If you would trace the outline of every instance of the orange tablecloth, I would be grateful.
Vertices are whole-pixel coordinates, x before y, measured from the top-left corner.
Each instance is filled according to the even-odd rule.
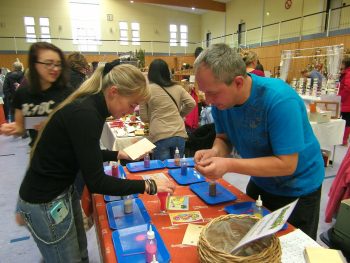
[[[171,255],[171,263],[183,262],[192,263],[198,262],[197,246],[185,246],[181,244],[188,225],[182,225],[172,226],[168,214],[159,214],[159,204],[157,196],[141,195],[140,196],[151,218],[153,224],[155,225]],[[223,209],[226,205],[244,201],[252,201],[252,199],[238,189],[221,179],[219,182],[223,186],[237,196],[237,200],[217,205],[208,205],[203,201],[186,186],[177,185],[174,195],[186,195],[190,197],[189,201],[190,207],[189,211],[197,210],[201,212],[205,222],[203,224],[218,216],[227,214]],[[103,195],[93,194],[93,203],[95,226],[98,237],[102,261],[108,263],[117,262],[114,248],[112,240],[112,231],[109,227]],[[169,179],[175,182],[167,173],[167,169],[143,172],[141,173],[129,173],[125,167],[129,179],[140,179],[142,175],[161,172],[167,175]],[[288,229],[281,231],[277,235],[283,235],[292,231],[294,227],[288,224]]]

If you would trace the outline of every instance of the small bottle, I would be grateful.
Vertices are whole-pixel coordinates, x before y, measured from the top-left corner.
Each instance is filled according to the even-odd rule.
[[[216,190],[216,182],[214,180],[210,180],[208,184],[209,184],[209,196],[215,197],[217,195]]]
[[[144,157],[144,168],[150,168],[150,157],[148,152]]]
[[[132,195],[128,195],[123,197],[124,212],[125,214],[129,214],[133,212],[133,197]]]
[[[184,155],[182,159],[180,159],[181,174],[182,176],[186,176],[187,174],[187,161],[185,155]]]
[[[157,253],[157,242],[155,238],[155,234],[153,230],[152,231],[152,226],[150,225],[149,229],[147,232],[147,237],[145,251],[146,257],[146,261],[147,263],[151,263],[153,259],[153,258]]]
[[[263,216],[263,213],[262,204],[263,206],[262,202],[261,197],[259,194],[258,198],[255,203],[253,210],[253,215],[259,218],[260,220]]]
[[[152,259],[151,263],[159,263],[156,258],[156,255],[153,255],[153,259]]]
[[[174,158],[174,162],[176,166],[180,166],[180,155],[178,147],[177,146],[175,151]]]

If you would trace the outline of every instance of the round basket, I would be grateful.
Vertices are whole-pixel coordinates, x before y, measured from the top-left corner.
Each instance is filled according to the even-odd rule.
[[[242,263],[240,262],[249,263],[277,263],[281,262],[281,249],[279,239],[274,235],[267,237],[267,246],[258,253],[253,254],[249,256],[244,256],[232,255],[216,248],[212,246],[209,242],[206,237],[206,233],[208,229],[215,226],[218,222],[234,219],[243,220],[257,220],[257,218],[253,216],[249,215],[236,215],[231,214],[218,217],[214,219],[203,228],[200,235],[198,244],[197,249],[198,249],[199,257],[200,262],[207,263],[214,263],[229,262]],[[254,242],[259,243],[259,240]]]

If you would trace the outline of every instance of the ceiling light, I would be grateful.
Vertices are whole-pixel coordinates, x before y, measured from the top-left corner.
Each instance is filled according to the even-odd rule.
[[[134,3],[135,2],[131,0],[130,3]]]
[[[195,7],[190,8],[193,10],[195,10]]]
[[[269,16],[270,14],[269,10],[268,12],[267,10],[266,15]]]

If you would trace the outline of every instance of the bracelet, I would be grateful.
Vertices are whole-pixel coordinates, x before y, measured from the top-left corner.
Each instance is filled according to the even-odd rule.
[[[155,195],[157,192],[157,187],[156,182],[152,179],[147,179],[144,181],[146,181],[148,185],[148,189],[147,193],[150,195]]]

